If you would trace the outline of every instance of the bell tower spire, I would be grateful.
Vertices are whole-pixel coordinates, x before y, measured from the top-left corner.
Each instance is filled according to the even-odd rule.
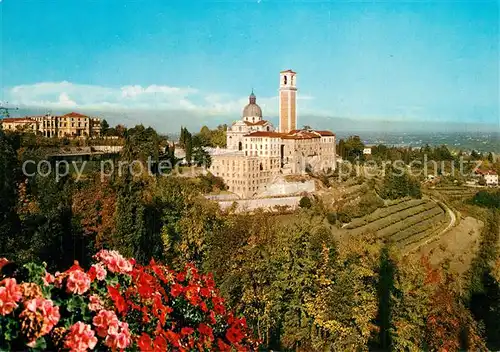
[[[279,132],[283,133],[287,133],[297,128],[296,105],[296,96],[297,92],[296,83],[296,73],[290,69],[285,71],[280,72],[279,104]]]

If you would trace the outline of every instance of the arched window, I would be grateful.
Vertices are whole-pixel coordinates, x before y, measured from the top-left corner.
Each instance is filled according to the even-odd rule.
[[[238,144],[238,150],[240,150],[241,152],[242,148],[242,143],[241,140]]]
[[[270,126],[267,126],[267,131],[270,131]]]
[[[287,83],[287,77],[285,74],[284,79],[284,85],[288,84]]]

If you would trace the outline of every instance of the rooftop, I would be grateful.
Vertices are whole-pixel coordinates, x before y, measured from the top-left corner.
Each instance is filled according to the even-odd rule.
[[[5,122],[9,123],[18,122],[35,122],[29,117],[22,117],[20,118],[8,118],[0,119],[0,122]]]
[[[244,136],[247,137],[266,137],[283,138],[286,134],[281,133],[277,132],[267,131],[257,131],[248,134]]]
[[[81,113],[72,112],[64,115],[61,116],[66,117],[88,117],[87,115],[79,114]]]
[[[251,126],[260,125],[264,125],[269,122],[266,120],[260,120],[256,122],[243,121],[246,125]]]

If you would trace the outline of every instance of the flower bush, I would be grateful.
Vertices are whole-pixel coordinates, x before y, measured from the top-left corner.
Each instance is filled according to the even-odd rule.
[[[102,250],[94,256],[96,262],[87,272],[76,263],[65,272],[52,274],[47,272],[44,267],[30,263],[10,275],[4,273],[9,264],[7,260],[0,258],[0,350],[58,350],[83,351],[91,350],[180,351],[244,351],[256,350],[258,344],[250,338],[245,319],[237,317],[227,310],[211,276],[200,274],[194,266],[188,264],[183,271],[176,272],[163,265],[151,261],[147,266],[137,265],[133,259],[126,259],[115,251]]]

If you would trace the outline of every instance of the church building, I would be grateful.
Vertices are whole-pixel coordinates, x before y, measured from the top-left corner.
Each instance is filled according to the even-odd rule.
[[[296,77],[296,72],[289,70],[280,72],[279,97],[279,127],[277,131],[272,123],[264,119],[262,110],[257,103],[257,99],[253,91],[249,97],[249,103],[245,106],[240,120],[233,122],[227,131],[227,149],[219,149],[211,152],[212,162],[209,171],[216,176],[223,178],[230,191],[243,198],[256,197],[278,178],[285,175],[304,174],[307,170],[318,171],[322,170],[326,171],[335,169],[336,163],[336,146],[335,133],[328,131],[305,129],[297,129],[297,115],[296,102],[297,98]]]

